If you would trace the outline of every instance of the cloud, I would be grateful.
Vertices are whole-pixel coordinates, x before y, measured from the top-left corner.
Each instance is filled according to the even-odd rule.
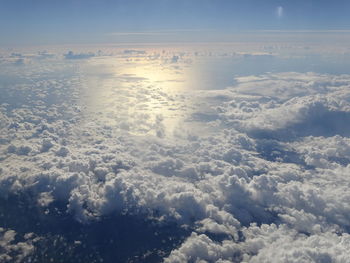
[[[0,260],[5,263],[9,262],[13,262],[17,263],[22,262],[29,260],[34,252],[35,248],[35,243],[41,239],[35,236],[35,234],[31,233],[27,233],[23,236],[20,237],[21,241],[18,240],[18,235],[13,229],[8,229],[0,228]]]
[[[150,244],[135,231],[127,235],[126,240],[138,248],[147,247],[152,255],[167,262],[205,261],[212,262],[269,262],[274,257],[275,262],[322,261],[345,262],[349,248],[348,221],[350,207],[346,205],[350,199],[348,187],[350,137],[347,123],[350,110],[349,75],[286,72],[237,77],[235,85],[224,90],[178,91],[176,95],[164,92],[159,85],[136,75],[103,75],[102,87],[87,87],[90,79],[81,77],[96,69],[96,64],[87,65],[91,71],[77,72],[75,61],[68,62],[56,56],[49,61],[43,60],[26,68],[11,67],[14,85],[3,89],[8,98],[17,98],[1,104],[0,140],[0,194],[10,218],[21,220],[20,197],[31,204],[25,212],[32,218],[42,218],[42,223],[58,224],[60,220],[79,229],[98,222],[105,224],[111,240],[124,231],[122,221],[133,222],[139,231],[148,224],[152,225],[150,233],[166,236]],[[13,238],[15,232],[21,236],[41,229],[26,232],[13,220],[9,220],[12,226],[2,232],[0,247],[9,247],[19,243]],[[74,240],[90,246],[93,237],[60,232],[61,240]],[[177,64],[182,64],[179,53],[170,53],[153,60],[141,62],[147,65],[160,64],[166,70],[169,63],[159,63],[178,55]],[[129,65],[124,56],[133,56],[135,52],[122,52],[106,61],[118,60],[123,68]],[[101,90],[105,91],[100,100],[93,100]],[[33,251],[34,244],[27,241],[28,251]],[[47,232],[43,231],[43,239],[51,240]],[[72,57],[84,54],[71,52]],[[144,257],[149,252],[140,250]]]
[[[84,53],[74,54],[74,52],[72,51],[68,51],[68,53],[64,54],[64,57],[67,59],[87,59],[95,56],[95,54],[93,53]]]
[[[273,262],[278,263],[287,262],[299,262],[303,261],[308,262],[346,262],[348,245],[344,246],[341,244],[348,243],[350,237],[348,234],[338,235],[334,233],[327,232],[319,235],[311,236],[300,234],[284,225],[279,226],[273,225],[262,225],[259,227],[254,224],[242,231],[245,238],[245,242],[235,242],[232,240],[225,240],[221,242],[217,242],[202,234],[192,233],[190,237],[177,249],[172,252],[169,257],[164,260],[168,263],[173,263],[194,261],[215,262]]]
[[[125,52],[123,53],[129,55],[133,54],[138,55],[142,55],[146,54],[146,51],[142,50],[138,50],[129,49],[122,51]]]
[[[131,32],[116,32],[110,33],[107,35],[114,36],[155,36],[174,35],[187,33],[206,32],[210,31],[212,30],[194,29],[168,29],[170,30],[165,30],[147,31],[143,31],[135,32],[137,31]]]

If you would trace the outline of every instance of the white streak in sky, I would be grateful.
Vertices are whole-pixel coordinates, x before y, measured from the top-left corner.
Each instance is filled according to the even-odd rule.
[[[281,18],[283,15],[283,7],[282,6],[278,6],[276,9],[276,13],[278,18]]]

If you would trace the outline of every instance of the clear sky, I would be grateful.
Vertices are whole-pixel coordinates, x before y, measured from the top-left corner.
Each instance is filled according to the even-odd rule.
[[[341,0],[202,0],[62,0],[0,0],[0,45],[23,44],[52,44],[75,43],[96,43],[140,40],[172,40],[175,35],[178,40],[185,40],[190,36],[202,36],[212,34],[220,40],[220,34],[237,33],[244,31],[265,30],[346,30],[350,29],[350,1]]]

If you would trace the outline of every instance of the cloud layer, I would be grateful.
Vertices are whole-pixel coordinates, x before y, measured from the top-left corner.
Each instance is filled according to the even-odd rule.
[[[2,87],[5,98],[1,100],[0,123],[0,192],[2,203],[5,199],[13,208],[7,217],[18,221],[20,198],[24,198],[34,208],[26,213],[34,218],[38,215],[55,225],[63,215],[67,221],[82,227],[100,222],[117,231],[121,231],[122,221],[113,218],[124,216],[153,235],[162,235],[163,246],[152,239],[150,251],[133,251],[124,257],[134,257],[134,261],[162,259],[166,262],[272,262],[338,262],[346,262],[350,243],[349,231],[350,197],[349,191],[350,111],[349,75],[287,72],[237,77],[234,86],[219,90],[179,90],[167,93],[162,87],[168,82],[157,77],[155,82],[139,73],[133,75],[122,72],[122,68],[135,67],[135,61],[142,59],[142,63],[160,65],[164,71],[170,70],[179,75],[192,63],[188,54],[180,52],[152,54],[138,50],[126,50],[111,58],[87,57],[82,53],[66,55],[77,60],[67,62],[59,57],[37,60],[21,67],[4,62],[11,85]],[[0,232],[0,248],[6,260],[20,261],[31,254],[35,255],[36,240],[51,240],[46,231],[39,228],[29,231],[14,224]],[[117,74],[92,73],[103,59],[110,62],[115,58],[124,63]],[[95,232],[91,231],[87,237],[69,237],[64,233],[56,233],[77,251],[81,241],[88,247]],[[129,243],[140,238],[143,242],[138,249],[148,242],[134,233],[126,238]],[[19,243],[14,239],[15,231],[26,240]],[[82,58],[93,60],[90,66],[80,64]],[[94,258],[109,258],[99,250]],[[120,226],[108,223],[110,219],[120,222]],[[29,239],[27,233],[36,231]]]

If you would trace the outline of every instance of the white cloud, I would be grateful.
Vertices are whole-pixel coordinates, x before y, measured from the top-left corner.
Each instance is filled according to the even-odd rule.
[[[90,52],[88,53],[84,53],[74,54],[74,52],[73,51],[69,51],[63,56],[67,59],[87,59],[95,56],[95,54]]]
[[[25,84],[13,86],[20,92],[30,92],[32,97],[25,96],[23,103],[14,107],[2,103],[0,117],[0,153],[1,167],[0,188],[2,197],[29,192],[40,212],[60,201],[74,218],[84,223],[115,214],[156,220],[159,225],[173,223],[193,233],[171,252],[166,262],[206,261],[211,262],[269,262],[273,257],[279,262],[323,261],[346,262],[349,240],[349,177],[350,161],[347,157],[350,147],[347,122],[350,110],[349,75],[335,75],[287,72],[237,78],[237,85],[224,90],[181,92],[166,95],[156,84],[150,85],[149,80],[127,75],[113,75],[106,85],[118,95],[119,101],[87,109],[89,100],[77,102],[82,94],[88,94],[83,81],[73,67],[69,75],[65,71],[70,63],[59,60],[45,64],[44,70],[55,72],[59,75],[43,74],[42,79],[36,79],[38,68],[22,69],[21,75]],[[182,113],[173,136],[164,116],[158,110],[172,108],[170,116]],[[167,54],[157,59],[157,63],[172,58],[175,54]],[[9,231],[4,246],[14,243]],[[152,111],[145,113],[152,101],[157,101]],[[115,91],[115,82],[122,86]],[[102,98],[107,101],[110,92]],[[125,59],[123,51],[119,58]],[[182,63],[180,58],[176,64]]]
[[[18,241],[17,234],[14,230],[8,229],[0,228],[0,261],[6,263],[12,262],[17,263],[23,262],[31,260],[31,256],[34,252],[35,247],[35,243],[41,239],[32,233],[27,233],[21,237],[22,241]]]

